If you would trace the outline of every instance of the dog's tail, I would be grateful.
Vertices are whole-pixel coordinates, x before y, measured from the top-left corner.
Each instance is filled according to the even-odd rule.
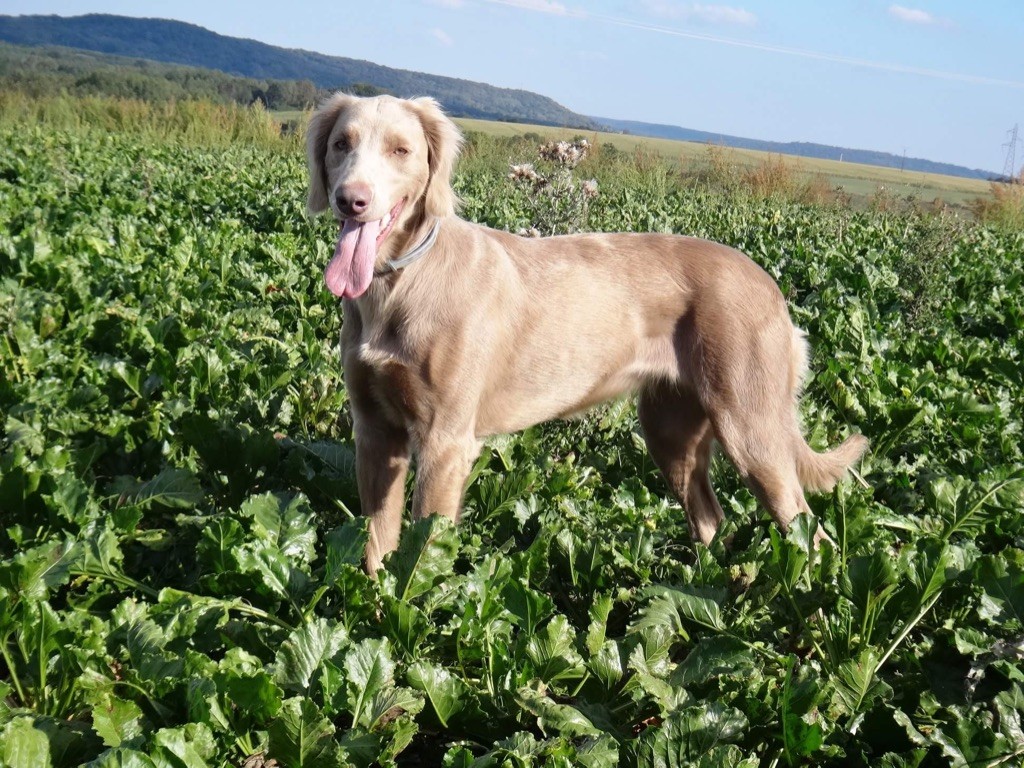
[[[846,473],[851,465],[857,461],[866,451],[869,444],[867,438],[859,434],[852,435],[836,448],[830,451],[820,453],[813,450],[798,432],[796,452],[797,475],[804,489],[811,492],[823,492],[831,490]],[[792,343],[790,374],[790,384],[794,400],[799,398],[807,368],[808,347],[804,331],[794,328]]]
[[[831,490],[846,473],[850,466],[859,459],[868,448],[868,441],[863,435],[853,434],[833,450],[821,453],[814,451],[802,440],[797,455],[797,473],[802,486],[809,492],[822,492]]]

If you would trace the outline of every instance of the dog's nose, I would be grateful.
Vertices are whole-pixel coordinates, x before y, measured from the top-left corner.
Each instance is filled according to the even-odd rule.
[[[365,212],[372,201],[373,194],[368,185],[361,183],[353,183],[342,186],[336,195],[336,199],[339,210],[346,215],[359,215]]]

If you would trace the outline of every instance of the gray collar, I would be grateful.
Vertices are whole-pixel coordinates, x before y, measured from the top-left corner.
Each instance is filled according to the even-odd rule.
[[[395,259],[391,259],[385,262],[384,269],[375,271],[374,275],[379,277],[398,272],[399,270],[408,266],[426,255],[436,241],[441,223],[440,219],[436,219],[430,231],[424,239],[412,249],[403,255]]]

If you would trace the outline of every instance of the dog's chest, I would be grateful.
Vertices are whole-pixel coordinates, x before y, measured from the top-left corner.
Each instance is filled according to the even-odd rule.
[[[421,371],[422,365],[397,351],[394,345],[380,340],[360,342],[356,356],[366,375],[368,393],[378,408],[394,423],[404,426],[410,426],[420,421],[429,407],[429,390]]]

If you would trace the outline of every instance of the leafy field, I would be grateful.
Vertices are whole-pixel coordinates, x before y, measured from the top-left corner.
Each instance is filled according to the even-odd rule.
[[[546,425],[491,443],[475,469],[463,525],[456,530],[435,518],[412,525],[376,583],[359,568],[365,533],[358,507],[336,342],[341,319],[320,278],[336,232],[303,216],[305,164],[296,145],[215,147],[124,134],[17,127],[0,130],[0,766],[202,766],[543,766],[1013,766],[1024,759],[1024,481],[1021,417],[1024,407],[1024,234],[931,217],[906,217],[730,199],[639,184],[605,184],[589,210],[592,228],[681,232],[722,240],[745,250],[778,280],[815,349],[802,414],[813,445],[833,445],[853,426],[873,441],[857,481],[809,501],[837,545],[811,550],[815,522],[803,519],[784,537],[722,461],[713,481],[729,518],[712,548],[694,544],[642,446],[632,406],[615,403],[578,422]],[[468,218],[513,230],[529,225],[527,195],[497,177],[475,172],[457,177]]]

